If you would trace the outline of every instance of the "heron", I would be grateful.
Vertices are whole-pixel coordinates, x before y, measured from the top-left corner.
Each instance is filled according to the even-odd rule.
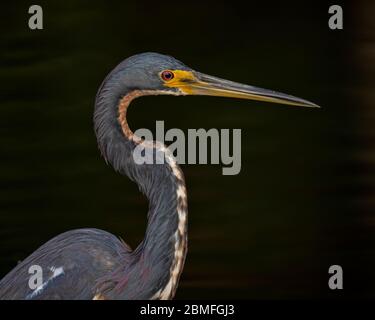
[[[183,172],[165,145],[154,141],[148,141],[147,147],[154,152],[161,152],[168,160],[161,164],[138,164],[131,155],[141,140],[133,133],[128,124],[127,111],[132,99],[148,95],[171,95],[175,96],[202,95],[237,98],[271,102],[304,107],[319,107],[315,104],[297,97],[270,90],[226,80],[195,71],[180,61],[168,55],[149,52],[134,55],[124,60],[113,69],[106,77],[99,88],[96,96],[93,121],[98,147],[105,160],[113,169],[136,183],[149,202],[145,235],[140,244],[133,250],[120,238],[108,232],[93,228],[76,229],[60,234],[45,243],[11,270],[0,282],[0,299],[35,300],[50,299],[85,300],[130,300],[134,299],[161,300],[172,299],[175,295],[187,253],[187,218],[188,212],[187,193]],[[40,271],[41,278],[30,282],[34,275],[32,267]]]

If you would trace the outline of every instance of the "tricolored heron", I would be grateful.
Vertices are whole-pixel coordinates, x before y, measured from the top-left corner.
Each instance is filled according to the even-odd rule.
[[[146,95],[206,95],[259,100],[306,107],[318,107],[314,103],[289,95],[225,80],[197,72],[172,57],[155,53],[142,53],[128,58],[115,67],[104,80],[98,91],[95,102],[94,125],[99,148],[106,161],[118,172],[126,175],[136,183],[149,200],[148,223],[144,239],[135,250],[131,250],[126,244],[113,235],[105,231],[96,229],[81,229],[69,231],[59,235],[47,242],[19,264],[0,281],[0,299],[170,299],[174,297],[187,252],[187,196],[183,173],[164,145],[153,142],[148,145],[155,152],[162,152],[170,159],[163,164],[136,164],[131,154],[140,141],[133,133],[127,123],[126,113],[130,103],[134,98]],[[33,264],[41,267],[43,278],[41,284],[36,288],[30,288],[29,283],[30,276],[29,269]]]

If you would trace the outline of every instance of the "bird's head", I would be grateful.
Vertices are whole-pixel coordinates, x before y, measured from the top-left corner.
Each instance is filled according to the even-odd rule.
[[[272,102],[276,103],[308,107],[318,107],[316,104],[300,98],[274,91],[234,82],[222,79],[195,71],[173,57],[156,53],[142,53],[131,57],[125,60],[113,71],[121,75],[121,80],[131,85],[131,90],[146,90],[158,94],[189,95],[202,95],[228,97]]]

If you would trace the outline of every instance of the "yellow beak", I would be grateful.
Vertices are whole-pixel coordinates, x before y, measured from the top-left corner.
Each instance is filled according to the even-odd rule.
[[[293,96],[270,90],[243,84],[230,81],[194,71],[173,70],[176,76],[171,82],[166,84],[166,86],[179,88],[183,94],[192,95],[201,95],[216,96],[236,98],[264,101],[283,104],[306,107],[319,107],[319,106],[309,101]]]

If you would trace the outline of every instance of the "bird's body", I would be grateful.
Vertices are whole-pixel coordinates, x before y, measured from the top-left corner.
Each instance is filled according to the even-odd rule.
[[[174,297],[185,260],[187,249],[187,195],[183,173],[168,149],[160,143],[147,141],[143,144],[157,157],[164,156],[164,163],[138,164],[134,159],[134,149],[142,142],[130,129],[127,122],[126,111],[131,101],[139,96],[160,94],[181,95],[189,94],[227,96],[305,106],[316,106],[306,100],[264,89],[244,85],[198,73],[172,57],[153,53],[145,53],[130,57],[122,62],[108,75],[99,89],[95,102],[94,125],[100,151],[107,162],[119,173],[127,176],[136,183],[149,200],[148,223],[144,239],[135,250],[131,250],[127,245],[108,232],[96,229],[84,229],[69,231],[58,236],[47,242],[19,264],[0,281],[0,299],[170,299]],[[33,275],[29,270],[37,265],[43,272],[42,282],[35,288],[29,285]]]
[[[119,267],[119,262],[128,260],[131,250],[116,238],[116,237],[105,231],[94,229],[81,229],[66,232],[57,236],[46,243],[14,268],[1,282],[1,288],[5,288],[1,293],[1,299],[92,299],[95,295],[95,287],[97,284],[97,280],[114,271]],[[42,284],[36,290],[30,290],[29,283],[30,276],[29,267],[34,265],[38,265],[44,270]],[[16,286],[14,280],[17,279]]]

